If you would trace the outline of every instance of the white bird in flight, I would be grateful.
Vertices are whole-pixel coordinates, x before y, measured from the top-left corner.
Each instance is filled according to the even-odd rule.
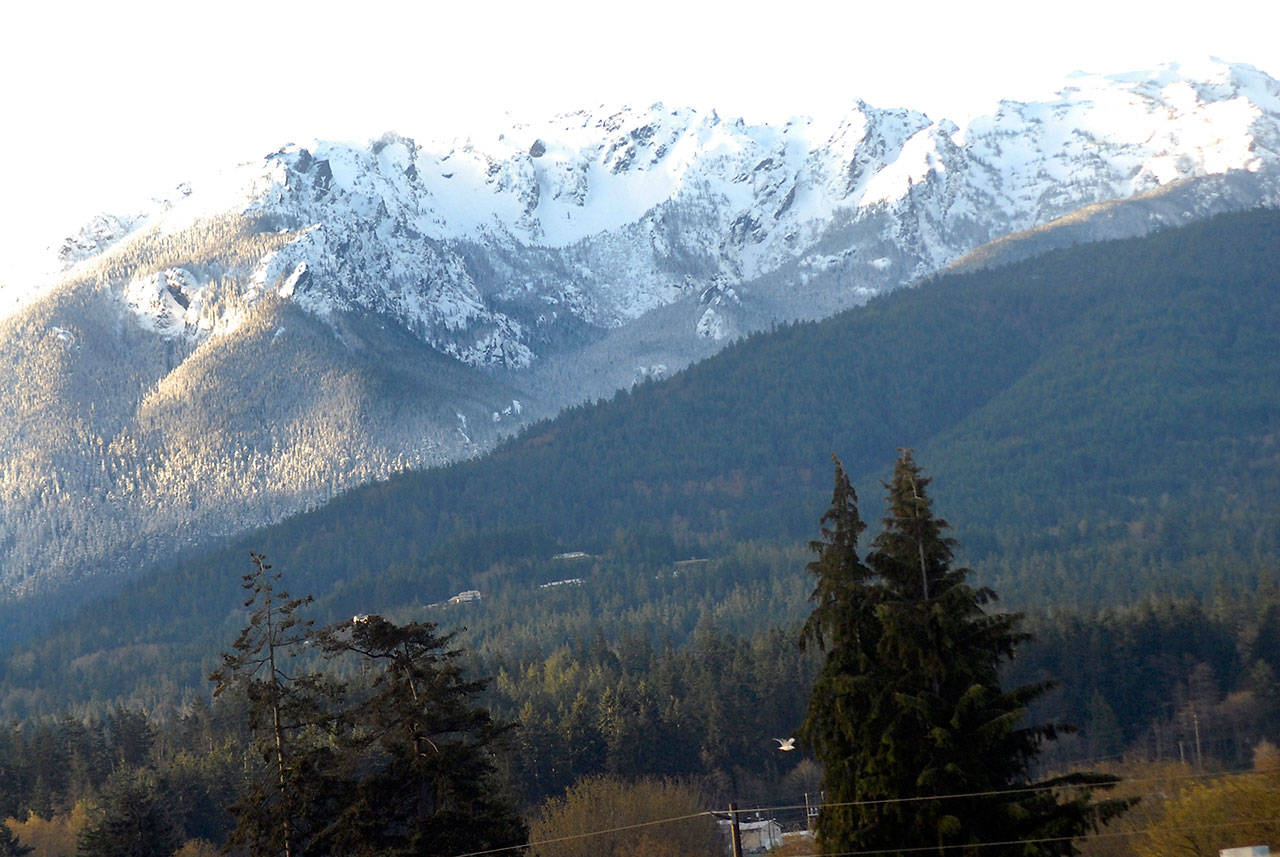
[[[778,742],[779,746],[778,750],[783,751],[791,751],[796,749],[795,744],[795,737],[790,737],[786,739],[775,738],[774,740]]]

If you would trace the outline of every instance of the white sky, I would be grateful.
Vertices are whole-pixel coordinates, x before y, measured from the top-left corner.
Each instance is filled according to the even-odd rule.
[[[1061,0],[1044,4],[1022,0],[882,0],[877,2],[642,0],[525,0],[510,2],[205,0],[33,0],[9,5],[0,28],[0,283],[24,277],[34,250],[50,244],[98,211],[128,211],[133,201],[165,192],[180,181],[312,137],[362,141],[391,129],[413,136],[451,136],[498,123],[507,112],[526,117],[607,103],[693,105],[758,120],[834,110],[860,97],[877,107],[907,106],[961,121],[1004,98],[1048,96],[1073,70],[1118,73],[1211,54],[1280,76],[1280,4],[1270,0],[1160,0]]]

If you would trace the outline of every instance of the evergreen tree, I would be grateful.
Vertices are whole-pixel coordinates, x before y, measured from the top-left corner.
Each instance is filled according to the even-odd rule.
[[[815,606],[801,642],[817,642],[827,655],[822,673],[814,687],[801,737],[825,764],[826,805],[818,821],[824,852],[965,848],[984,843],[1018,843],[982,850],[983,854],[1053,855],[1074,853],[1073,840],[1128,807],[1124,800],[1094,802],[1090,789],[1114,784],[1114,778],[1082,773],[1038,783],[1032,781],[1033,766],[1042,742],[1054,739],[1061,728],[1050,724],[1023,726],[1028,704],[1044,692],[1046,685],[1025,685],[1007,691],[1001,688],[1000,669],[1026,637],[1018,630],[1019,616],[986,612],[995,593],[967,584],[968,569],[952,567],[953,540],[943,535],[949,525],[933,515],[925,478],[907,450],[898,459],[887,493],[883,532],[874,540],[864,566],[856,556],[856,536],[861,527],[852,490],[837,461],[835,492],[809,570],[816,575]]]
[[[473,700],[487,682],[465,679],[457,661],[460,651],[448,648],[453,634],[440,635],[433,623],[394,624],[376,615],[354,620],[332,633],[324,644],[333,655],[356,653],[374,673],[365,698],[348,710],[344,753],[349,779],[335,799],[331,823],[317,834],[315,844],[318,851],[359,857],[452,854],[522,845],[528,839],[525,825],[500,788],[493,752],[497,741],[507,729]]]
[[[180,842],[177,826],[167,810],[153,772],[122,769],[107,784],[87,825],[78,838],[77,857],[170,857]]]
[[[251,594],[243,604],[252,609],[249,621],[234,643],[232,652],[222,653],[222,665],[210,675],[217,696],[234,688],[245,698],[252,741],[265,766],[253,776],[243,797],[232,809],[238,820],[231,842],[247,847],[252,855],[281,855],[291,857],[300,854],[298,821],[308,810],[306,796],[315,785],[316,762],[308,757],[299,735],[322,720],[318,700],[321,678],[315,674],[295,674],[288,669],[292,660],[310,640],[310,620],[301,619],[297,610],[311,603],[311,597],[293,598],[278,586],[281,576],[260,554],[250,553],[253,569],[243,576],[243,588]]]
[[[0,818],[0,857],[24,857],[34,850],[30,847],[22,844],[12,830],[4,821]]]
[[[849,706],[875,698],[875,643],[880,634],[874,604],[880,592],[870,583],[871,573],[858,556],[858,538],[866,527],[858,512],[857,497],[840,460],[833,456],[835,471],[832,504],[821,520],[821,538],[808,545],[818,557],[806,567],[817,579],[811,598],[817,604],[802,629],[801,647],[816,645],[825,652],[823,667],[811,690],[809,710],[798,737],[824,761],[827,808],[818,819],[818,834],[828,851],[852,850],[849,834],[857,824],[852,803],[860,798],[860,750],[874,739],[866,728],[872,724]]]

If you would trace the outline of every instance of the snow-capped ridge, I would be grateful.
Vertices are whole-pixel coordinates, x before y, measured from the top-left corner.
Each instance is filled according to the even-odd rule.
[[[1255,68],[1212,60],[1120,75],[1073,74],[1056,96],[1036,102],[1003,101],[994,112],[960,125],[906,109],[882,110],[856,99],[842,115],[758,125],[703,109],[654,105],[576,111],[443,143],[388,132],[364,146],[322,141],[282,147],[259,162],[234,168],[214,184],[186,189],[145,217],[95,219],[64,247],[68,259],[88,258],[144,227],[171,236],[209,217],[233,215],[288,237],[259,259],[245,293],[250,301],[269,290],[323,318],[335,312],[371,312],[388,318],[442,353],[474,366],[522,369],[535,364],[543,347],[575,323],[610,331],[719,282],[746,297],[751,283],[790,270],[802,283],[828,282],[821,304],[827,312],[935,270],[994,237],[1048,222],[1082,206],[1142,193],[1189,178],[1257,169],[1280,158],[1280,84]],[[234,325],[189,321],[200,294],[152,273],[124,286],[130,306],[164,336],[200,336]],[[687,328],[696,337],[720,339],[737,330],[726,305],[699,305]],[[794,316],[813,313],[798,295],[784,299]]]
[[[18,418],[5,423],[7,508],[38,501],[0,541],[0,586],[15,587],[64,561],[76,575],[138,567],[165,543],[198,531],[220,536],[313,506],[356,484],[479,454],[526,422],[633,384],[664,378],[750,332],[794,319],[824,317],[969,256],[969,267],[1002,263],[1076,241],[1126,237],[1226,210],[1280,203],[1280,84],[1250,66],[1212,64],[1204,74],[1179,65],[1130,76],[1078,76],[1056,96],[1004,103],[963,126],[907,109],[880,109],[856,99],[842,113],[769,124],[664,104],[579,111],[446,142],[388,132],[365,145],[328,141],[293,143],[174,192],[140,213],[94,220],[67,244],[67,274],[45,294],[5,289],[0,304],[28,303],[0,332],[32,341],[1,349],[28,362],[16,365]],[[52,380],[49,400],[21,388],[33,370]],[[77,530],[57,516],[74,505]]]

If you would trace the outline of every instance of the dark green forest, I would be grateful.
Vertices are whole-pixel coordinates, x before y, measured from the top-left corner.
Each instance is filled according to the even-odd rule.
[[[585,583],[547,590],[580,608],[583,619],[548,628],[542,656],[533,646],[463,651],[459,664],[467,677],[491,679],[478,698],[498,723],[517,722],[496,753],[501,776],[520,807],[531,808],[592,776],[609,775],[629,782],[660,775],[696,784],[705,806],[794,806],[820,787],[821,769],[806,757],[778,754],[774,738],[792,733],[802,720],[821,661],[799,647],[800,623],[732,633],[707,618],[679,646],[660,622],[647,632],[639,620],[617,635],[606,608]],[[1020,645],[1003,678],[1012,687],[1052,680],[1055,687],[1033,707],[1031,720],[1076,723],[1081,730],[1045,747],[1036,768],[1037,777],[1118,761],[1188,763],[1201,772],[1246,770],[1260,745],[1280,738],[1280,694],[1277,689],[1280,588],[1269,581],[1258,592],[1201,600],[1152,598],[1134,606],[1088,614],[1063,611],[1031,614],[1022,623],[1033,639]],[[76,824],[78,808],[88,808],[83,825],[100,824],[128,800],[155,813],[155,823],[171,844],[191,840],[219,843],[231,835],[235,819],[227,812],[262,759],[250,745],[245,698],[232,692],[211,700],[207,681],[184,707],[143,711],[120,705],[89,713],[11,721],[0,728],[0,815],[25,820],[22,828]],[[659,564],[630,570],[656,584],[676,569]],[[341,681],[359,677],[360,670],[332,663],[326,668]],[[471,604],[434,614],[444,621],[464,621]],[[794,575],[801,590],[813,586],[800,562]]]
[[[472,588],[484,592],[483,607],[465,619],[478,649],[495,633],[504,647],[547,649],[537,630],[582,622],[540,584],[585,576],[594,614],[663,629],[677,646],[705,618],[736,632],[788,621],[803,611],[803,588],[788,582],[823,501],[825,462],[837,451],[874,517],[879,480],[900,446],[916,447],[957,524],[960,558],[1015,609],[1090,609],[1134,603],[1153,593],[1205,598],[1219,586],[1246,592],[1280,565],[1280,372],[1280,213],[1265,210],[1223,217],[1139,239],[1076,247],[992,271],[942,276],[823,322],[793,325],[744,340],[667,381],[643,385],[532,428],[492,454],[443,469],[403,474],[210,552],[176,556],[61,619],[39,622],[60,607],[27,604],[5,617],[8,636],[30,636],[0,658],[3,714],[54,713],[71,704],[174,700],[193,689],[236,618],[228,612],[242,559],[250,549],[266,553],[318,599],[324,621],[364,612],[412,611]],[[638,571],[690,559],[710,561],[679,568],[686,576],[640,583]],[[552,557],[568,551],[592,555],[585,571]]]
[[[1010,684],[1002,669],[1026,640],[1019,614],[991,610],[996,593],[968,582],[971,570],[955,565],[950,525],[934,511],[927,477],[909,449],[902,451],[886,488],[884,527],[863,552],[859,543],[866,526],[847,475],[836,458],[832,504],[821,520],[821,538],[811,542],[814,609],[801,630],[800,645],[822,650],[824,663],[812,689],[805,719],[797,734],[823,766],[824,805],[817,818],[814,838],[827,855],[959,850],[1017,857],[1072,857],[1080,852],[1075,842],[1125,814],[1137,801],[1096,795],[1113,791],[1120,781],[1109,773],[1077,769],[1045,778],[1037,775],[1038,757],[1066,731],[1059,721],[1029,719],[1029,707],[1049,689],[1045,682]]]
[[[880,485],[900,447],[913,447],[934,478],[932,495],[955,529],[957,559],[1002,597],[995,608],[1024,611],[1031,638],[1004,669],[1010,683],[1055,682],[1031,714],[1081,727],[1040,757],[1046,771],[1128,757],[1231,768],[1246,767],[1260,741],[1280,739],[1280,518],[1280,212],[1257,210],[1127,241],[1072,248],[995,270],[941,276],[822,322],[791,325],[748,338],[667,381],[645,384],[535,426],[489,455],[439,470],[404,474],[201,555],[177,555],[80,607],[7,606],[0,674],[0,817],[66,813],[126,775],[164,793],[191,793],[171,823],[183,837],[220,841],[230,828],[217,790],[237,765],[244,732],[229,701],[210,702],[207,677],[245,619],[237,591],[250,550],[269,556],[321,625],[368,613],[455,630],[468,675],[491,678],[482,698],[499,722],[519,722],[500,764],[526,807],[594,774],[689,777],[717,801],[776,802],[816,788],[815,769],[777,754],[772,740],[797,728],[820,662],[796,646],[811,588],[806,545],[829,498],[830,453],[841,455],[870,522],[879,515]],[[451,596],[472,589],[480,598],[450,603]]]

